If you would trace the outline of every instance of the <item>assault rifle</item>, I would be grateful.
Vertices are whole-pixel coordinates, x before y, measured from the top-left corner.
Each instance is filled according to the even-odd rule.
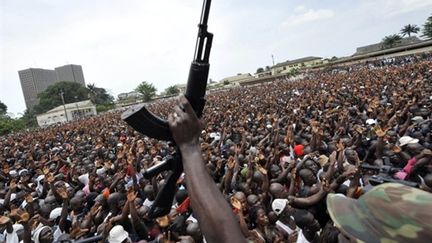
[[[387,165],[380,166],[376,166],[367,164],[361,164],[360,168],[362,171],[366,171],[373,172],[373,174],[369,179],[369,183],[374,186],[390,182],[403,184],[407,186],[414,187],[418,187],[418,185],[416,182],[401,180],[395,179],[391,176],[397,172],[401,170],[402,169],[392,167]]]
[[[209,15],[211,0],[204,0],[202,9],[200,22],[198,25],[199,30],[193,60],[190,67],[185,95],[195,112],[198,118],[201,117],[205,104],[205,95],[208,77],[210,52],[212,44],[213,34],[207,31],[207,23]],[[176,187],[176,182],[183,170],[181,158],[179,151],[173,156],[144,172],[144,177],[149,178],[163,171],[170,170],[164,186],[158,194],[152,207],[148,215],[153,218],[159,217],[169,213],[174,196]],[[152,138],[168,141],[174,141],[167,121],[160,118],[155,115],[148,110],[145,105],[138,105],[131,108],[122,114],[122,119],[126,121],[129,125],[139,132]]]

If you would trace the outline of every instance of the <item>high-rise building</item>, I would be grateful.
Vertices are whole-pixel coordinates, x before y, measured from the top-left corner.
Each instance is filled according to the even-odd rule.
[[[54,70],[35,68],[31,68],[19,71],[18,72],[25,101],[27,109],[31,109],[38,104],[38,100],[37,96],[48,88],[49,86],[61,81],[65,81],[76,82],[81,84],[85,87],[85,82],[83,73],[81,65],[66,65],[64,66],[58,67]]]
[[[54,70],[40,69],[31,68],[29,69],[18,71],[19,75],[22,89],[27,109],[32,109],[37,103],[38,105],[38,100],[37,95],[45,90],[49,86],[53,84],[57,81],[57,75]]]
[[[84,77],[83,73],[82,68],[80,65],[76,65],[70,64],[72,65],[65,65],[60,67],[56,67],[55,70],[57,74],[57,80],[60,81],[70,81],[77,82],[83,85],[85,85]]]

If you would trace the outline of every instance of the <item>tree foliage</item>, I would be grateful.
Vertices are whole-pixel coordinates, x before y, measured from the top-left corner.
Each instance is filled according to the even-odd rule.
[[[39,99],[39,104],[34,107],[34,111],[38,114],[43,113],[62,104],[61,92],[63,92],[64,101],[66,104],[86,100],[89,98],[89,90],[85,87],[78,83],[74,82],[69,82],[63,81],[54,84],[50,86],[43,92],[38,95]]]
[[[7,107],[4,103],[0,101],[0,116],[2,116],[6,114],[7,112]]]
[[[264,69],[261,67],[257,69],[256,73],[260,73],[264,72]]]
[[[7,107],[4,103],[0,101],[0,136],[7,134],[11,132],[23,130],[26,126],[24,121],[22,118],[16,119],[10,118],[7,114]]]
[[[22,117],[19,119],[22,119],[26,127],[29,128],[37,127],[38,125],[37,123],[36,114],[34,110],[30,110],[26,109]]]
[[[396,34],[392,34],[394,35],[390,35],[383,38],[382,42],[383,48],[391,48],[395,46],[395,45],[401,41],[402,37]]]
[[[154,85],[145,81],[144,81],[138,85],[135,90],[136,91],[142,94],[143,96],[144,101],[150,101],[155,95],[157,90],[154,86]]]
[[[87,87],[89,91],[89,97],[92,102],[97,105],[103,105],[112,104],[114,101],[114,97],[105,90],[104,88],[96,87],[95,84],[88,84]]]
[[[432,16],[429,16],[427,20],[423,26],[423,32],[422,30],[423,35],[421,36],[428,38],[432,38]]]
[[[166,96],[167,95],[175,95],[180,93],[180,90],[175,86],[169,86],[169,87],[165,89]]]
[[[403,37],[404,36],[408,35],[408,37],[411,37],[411,34],[415,33],[415,34],[419,32],[420,30],[420,29],[417,25],[413,25],[409,24],[407,25],[406,25],[401,29],[401,33]]]
[[[26,127],[24,121],[21,119],[13,119],[7,116],[5,117],[0,118],[0,136],[13,132],[16,132],[22,130]]]

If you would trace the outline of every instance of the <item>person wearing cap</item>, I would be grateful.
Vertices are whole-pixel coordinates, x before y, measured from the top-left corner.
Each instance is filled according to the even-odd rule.
[[[327,209],[335,225],[341,232],[340,238],[346,238],[352,241],[375,243],[373,242],[430,242],[432,238],[432,206],[430,202],[432,201],[432,194],[416,188],[410,187],[397,183],[386,183],[375,187],[356,200],[344,196],[340,194],[330,194],[327,198]]]
[[[131,238],[130,240],[128,232],[124,230],[123,226],[119,225],[117,225],[113,227],[112,228],[109,232],[108,241],[110,243],[132,243]]]
[[[291,238],[297,237],[299,229],[295,223],[294,217],[292,215],[294,214],[295,210],[295,209],[290,206],[289,205],[288,200],[286,199],[276,198],[278,199],[273,200],[272,205],[272,209],[278,217],[278,219],[275,224],[278,229],[283,233],[286,239]]]

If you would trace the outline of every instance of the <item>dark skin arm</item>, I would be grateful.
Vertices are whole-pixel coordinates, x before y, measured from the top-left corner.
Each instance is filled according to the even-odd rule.
[[[115,189],[119,181],[124,177],[124,173],[122,172],[120,172],[116,174],[116,176],[109,189],[110,190],[110,194],[111,193],[115,192]]]
[[[6,232],[9,234],[13,233],[13,226],[11,221],[10,218],[9,218],[5,216],[1,216],[0,219],[0,226],[3,225],[7,226],[6,227]]]
[[[68,202],[69,202],[68,198],[64,198],[63,200],[63,204],[62,208],[61,215],[59,223],[59,227],[62,232],[65,232],[66,230],[66,223],[68,212]]]
[[[227,166],[227,171],[224,177],[224,189],[226,193],[231,191],[231,186],[230,186],[234,172],[234,168],[236,159],[235,159],[231,157],[228,159]]]
[[[31,236],[31,230],[30,226],[28,222],[24,222],[20,223],[22,224],[24,228],[23,241],[25,243],[32,243]]]
[[[10,187],[5,197],[4,203],[4,207],[9,208],[10,208],[10,201],[12,193],[13,192],[16,190],[16,184],[14,181],[10,183],[9,187]]]
[[[329,160],[330,165],[324,176],[325,179],[329,181],[330,181],[331,177],[332,179],[334,175],[336,171],[336,170],[335,166],[334,166],[336,162],[337,152],[335,151],[330,155]]]
[[[179,104],[174,109],[174,114],[169,115],[168,121],[173,137],[181,152],[184,170],[186,175],[186,179],[192,207],[205,237],[208,242],[246,242],[236,221],[230,207],[207,172],[201,153],[201,149],[199,143],[199,138],[201,131],[198,119],[195,114],[191,106],[185,97],[181,97]]]
[[[129,204],[129,210],[131,217],[132,224],[135,229],[135,230],[140,237],[142,239],[143,239],[147,238],[148,232],[147,228],[146,227],[139,217],[135,206],[134,200],[136,199],[137,193],[133,191],[129,192],[128,193],[127,200],[127,204]]]

